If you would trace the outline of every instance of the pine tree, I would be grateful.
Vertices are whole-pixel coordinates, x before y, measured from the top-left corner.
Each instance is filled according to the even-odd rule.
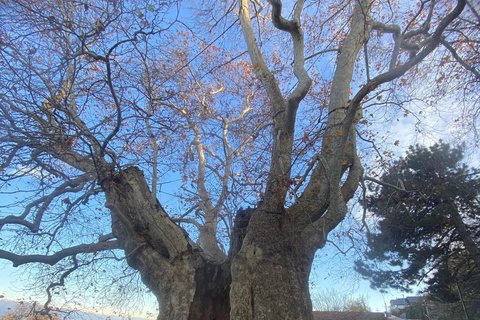
[[[371,193],[366,200],[366,207],[378,220],[375,232],[369,235],[369,250],[364,261],[356,261],[356,270],[371,281],[372,287],[379,289],[393,288],[408,291],[411,285],[423,282],[433,297],[444,302],[459,301],[458,287],[463,291],[463,297],[472,308],[480,296],[473,290],[480,285],[479,242],[480,207],[479,198],[480,188],[479,171],[461,163],[464,155],[461,147],[451,148],[448,144],[440,143],[429,148],[418,146],[410,148],[406,157],[395,162],[380,180],[386,184],[369,189]]]

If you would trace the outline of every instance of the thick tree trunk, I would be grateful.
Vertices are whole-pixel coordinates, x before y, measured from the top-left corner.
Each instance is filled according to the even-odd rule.
[[[228,320],[230,311],[229,298],[229,291],[231,279],[230,275],[229,264],[215,265],[207,263],[197,254],[193,253],[189,256],[185,256],[180,259],[167,263],[153,259],[145,262],[145,258],[150,258],[156,254],[148,253],[148,256],[137,257],[129,260],[129,265],[140,271],[144,282],[156,296],[159,304],[159,311],[158,320]]]
[[[228,320],[230,309],[229,303],[230,275],[230,261],[217,265],[209,263],[202,255],[203,251],[191,241],[185,231],[171,220],[157,201],[153,198],[143,175],[139,169],[132,167],[121,171],[113,177],[103,179],[102,184],[107,199],[106,206],[112,211],[112,229],[115,236],[123,242],[126,259],[130,266],[139,271],[145,284],[157,297],[160,309],[158,319],[165,320]]]
[[[295,231],[294,225],[285,214],[272,214],[258,208],[252,215],[249,227],[241,249],[233,259],[232,266],[232,281],[230,294],[231,302],[231,320],[269,319],[302,320],[312,319],[312,310],[308,282],[314,252],[304,252],[302,241]]]
[[[295,229],[295,225],[286,214],[270,213],[265,209],[249,209],[239,211],[235,222],[228,260],[221,264],[213,264],[204,257],[202,249],[192,242],[183,229],[171,221],[161,206],[153,199],[141,171],[135,168],[128,168],[111,178],[102,180],[107,200],[106,205],[112,211],[112,226],[115,236],[124,243],[125,256],[129,265],[139,271],[144,282],[158,298],[160,309],[158,320],[234,320],[262,319],[266,320],[289,319],[296,320],[311,319],[311,303],[309,295],[308,280],[314,252],[303,252],[305,247]]]

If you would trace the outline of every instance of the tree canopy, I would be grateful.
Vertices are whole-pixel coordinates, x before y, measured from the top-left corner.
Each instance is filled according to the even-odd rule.
[[[302,1],[260,0],[220,1],[76,0],[2,0],[0,11],[0,125],[1,259],[39,270],[38,284],[47,289],[46,312],[54,296],[69,295],[71,290],[94,295],[99,286],[108,287],[105,300],[111,302],[116,294],[132,294],[125,286],[136,273],[160,303],[159,319],[311,319],[311,301],[308,289],[311,266],[316,251],[324,247],[330,232],[344,219],[365,170],[360,157],[364,148],[379,149],[375,124],[413,113],[416,118],[433,106],[455,106],[460,127],[476,131],[479,72],[479,9],[474,1]],[[412,105],[419,105],[418,112],[409,111]],[[357,150],[357,136],[363,141]]]
[[[409,290],[411,285],[422,283],[427,285],[425,291],[431,293],[433,298],[446,302],[459,301],[458,288],[462,290],[465,298],[471,307],[475,308],[479,298],[477,291],[480,278],[480,259],[479,255],[480,239],[479,227],[480,221],[480,170],[467,167],[463,162],[463,147],[451,148],[447,143],[440,143],[428,148],[420,146],[410,147],[405,158],[396,161],[382,177],[384,185],[372,187],[365,203],[366,209],[379,219],[374,231],[369,238],[370,251],[366,253],[367,261],[357,261],[356,268],[362,275],[370,279],[373,287],[382,289],[391,288]]]

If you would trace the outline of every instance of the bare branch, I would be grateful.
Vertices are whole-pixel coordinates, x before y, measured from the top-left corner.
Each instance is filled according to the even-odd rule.
[[[398,185],[396,186],[368,176],[364,176],[363,179],[363,180],[375,182],[377,184],[388,187],[401,192],[408,192],[405,188],[403,182],[400,181],[399,183],[400,187]]]
[[[310,77],[304,67],[305,60],[304,55],[304,41],[303,32],[300,19],[301,14],[304,5],[304,1],[298,1],[296,4],[293,20],[286,20],[281,16],[282,6],[281,0],[270,0],[269,2],[272,6],[272,21],[275,27],[281,30],[289,32],[292,38],[294,49],[293,47],[294,61],[294,73],[298,81],[298,85],[290,95],[287,100],[287,108],[286,113],[288,130],[293,131],[296,116],[296,112],[299,104],[307,94],[312,82]]]
[[[477,80],[480,80],[480,73],[475,67],[471,66],[462,59],[457,52],[453,46],[444,39],[441,39],[441,44],[445,46],[452,54],[455,59],[467,70],[473,73]]]
[[[403,37],[401,33],[401,27],[398,25],[389,25],[382,23],[378,21],[373,21],[372,29],[377,30],[382,32],[391,33],[393,34],[394,44],[395,42],[390,63],[389,70],[391,70],[395,68],[397,59],[400,52],[401,45],[403,41]],[[367,79],[370,80],[370,78],[368,75]],[[366,52],[365,55],[367,56]]]
[[[274,77],[267,66],[264,60],[261,52],[256,41],[254,32],[251,25],[247,0],[239,0],[239,17],[241,22],[243,35],[246,42],[248,51],[252,62],[255,74],[262,83],[271,101],[273,112],[276,115],[285,110],[286,106],[281,91],[276,82]]]
[[[101,242],[89,244],[82,244],[72,247],[63,249],[59,251],[52,255],[18,255],[11,252],[0,249],[0,259],[4,259],[8,260],[12,262],[14,267],[29,263],[43,263],[51,265],[54,265],[61,260],[66,257],[73,256],[78,254],[87,253],[93,253],[101,251],[119,249],[123,248],[120,241],[116,240],[112,241]]]
[[[81,191],[85,185],[86,182],[91,180],[91,175],[83,175],[75,179],[65,182],[61,185],[55,188],[53,192],[34,201],[27,205],[26,206],[22,214],[19,216],[10,215],[0,220],[0,230],[7,224],[17,224],[22,225],[28,228],[33,232],[38,232],[44,213],[47,209],[52,201],[59,196],[66,193],[72,193]],[[33,224],[25,219],[33,208],[39,206],[35,216]]]
[[[458,0],[457,5],[453,10],[442,19],[434,33],[430,38],[428,44],[416,55],[410,59],[404,64],[394,69],[379,75],[374,78],[361,88],[353,98],[348,108],[348,119],[343,126],[344,130],[348,128],[349,124],[355,117],[356,110],[362,99],[369,93],[375,89],[381,84],[388,82],[400,77],[413,67],[423,61],[424,58],[428,55],[441,43],[443,32],[454,19],[460,15],[464,8],[467,0]]]
[[[47,295],[47,300],[44,305],[44,311],[47,315],[51,309],[50,310],[49,304],[51,303],[52,299],[52,295],[51,290],[56,287],[65,285],[65,279],[73,272],[78,269],[78,263],[76,257],[76,255],[73,255],[72,258],[73,266],[67,270],[61,275],[60,280],[59,282],[55,282],[50,284],[46,289]]]

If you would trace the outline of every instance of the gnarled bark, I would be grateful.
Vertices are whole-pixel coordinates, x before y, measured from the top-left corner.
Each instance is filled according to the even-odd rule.
[[[232,308],[231,320],[244,319],[311,319],[311,303],[308,282],[314,251],[307,251],[306,247],[297,231],[296,223],[286,215],[267,212],[264,207],[260,207],[252,213],[247,233],[240,251],[233,259],[232,270],[231,304]]]

